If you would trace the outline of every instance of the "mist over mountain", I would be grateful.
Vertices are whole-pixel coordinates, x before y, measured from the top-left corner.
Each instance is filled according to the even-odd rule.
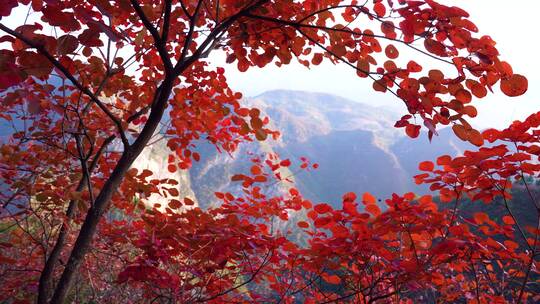
[[[443,129],[430,143],[425,133],[415,140],[405,136],[403,130],[392,127],[401,114],[381,107],[375,107],[329,94],[282,90],[268,92],[247,100],[247,104],[258,108],[271,119],[271,128],[281,131],[281,137],[275,141],[269,139],[263,142],[244,143],[233,155],[221,154],[212,146],[206,144],[198,145],[202,160],[195,164],[189,173],[192,187],[199,203],[203,207],[215,204],[214,191],[238,191],[230,181],[230,177],[236,173],[248,172],[250,166],[249,157],[266,152],[277,152],[282,159],[290,158],[293,163],[303,157],[319,164],[319,169],[307,172],[303,171],[294,175],[295,185],[309,199],[315,202],[327,202],[339,207],[341,203],[341,196],[345,193],[351,191],[359,193],[370,192],[377,197],[383,199],[388,197],[393,193],[402,193],[412,191],[420,193],[427,192],[425,188],[415,185],[412,176],[418,174],[417,165],[424,160],[432,160],[443,154],[457,155],[473,146],[454,137],[450,129]]]

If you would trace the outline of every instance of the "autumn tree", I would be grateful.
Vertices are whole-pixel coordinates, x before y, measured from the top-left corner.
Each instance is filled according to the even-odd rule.
[[[0,2],[0,70],[1,118],[14,130],[2,141],[0,174],[2,181],[0,299],[13,302],[61,303],[89,298],[104,301],[217,302],[235,299],[241,302],[281,301],[332,302],[343,300],[366,302],[418,299],[425,292],[448,302],[462,298],[455,290],[470,290],[477,301],[525,299],[534,294],[528,284],[536,270],[538,230],[522,228],[512,218],[505,218],[503,227],[479,214],[477,222],[484,234],[502,233],[513,241],[500,246],[470,230],[450,212],[439,210],[429,196],[418,199],[410,194],[392,197],[384,214],[370,195],[364,195],[365,211],[358,209],[354,193],[343,196],[343,210],[335,210],[325,203],[314,206],[292,187],[286,196],[269,197],[260,191],[263,183],[285,182],[277,170],[292,165],[273,156],[255,159],[251,172],[233,176],[244,188],[244,197],[216,192],[224,205],[208,210],[184,208],[194,203],[188,199],[171,199],[161,210],[145,199],[153,194],[173,196],[177,181],[152,179],[152,172],[129,169],[159,130],[167,136],[169,171],[184,170],[200,158],[194,143],[203,138],[223,151],[233,151],[241,142],[279,136],[259,110],[243,107],[242,95],[228,87],[223,67],[211,67],[212,52],[225,52],[228,65],[242,71],[274,64],[280,66],[296,61],[308,67],[324,61],[348,65],[359,77],[371,79],[374,90],[394,94],[409,111],[395,124],[413,138],[418,137],[423,124],[431,138],[441,126],[451,126],[459,138],[480,146],[495,133],[479,133],[467,121],[478,114],[471,100],[484,97],[497,84],[507,96],[519,96],[527,90],[527,80],[502,61],[491,37],[480,35],[464,10],[430,1],[239,0],[113,0],[64,1],[12,0]],[[489,157],[505,157],[503,152],[488,153],[481,149],[477,156],[466,161],[442,159],[443,170],[437,171],[428,163],[420,168],[431,173],[416,178],[420,182],[444,181],[433,187],[444,198],[456,198],[447,173],[466,179],[456,191],[473,194],[473,198],[491,199],[495,192],[507,198],[501,179],[537,173],[536,164],[515,164],[526,159],[507,157],[477,171]],[[310,218],[297,224],[309,235],[307,247],[291,242],[285,233],[271,229],[274,220],[287,221],[289,212],[305,210]],[[527,128],[521,127],[497,139],[504,140],[514,135],[518,148],[532,153],[536,135],[525,140]],[[517,227],[527,247],[523,250],[513,239],[512,228]],[[424,59],[435,60],[442,65],[425,71]],[[466,177],[471,173],[489,175],[493,180]],[[17,11],[16,26],[3,22]],[[172,124],[162,127],[165,114]],[[313,167],[304,159],[301,169]],[[503,280],[500,273],[511,276],[511,280]]]

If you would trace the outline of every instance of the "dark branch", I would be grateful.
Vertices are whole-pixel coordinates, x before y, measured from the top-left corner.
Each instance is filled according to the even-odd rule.
[[[63,73],[65,77],[69,79],[77,88],[91,99],[113,122],[116,126],[121,137],[123,143],[126,147],[129,146],[129,143],[123,129],[120,119],[115,116],[99,99],[96,95],[91,92],[88,88],[83,86],[65,67],[50,54],[41,46],[33,42],[29,39],[18,33],[14,31],[2,24],[0,24],[0,29],[13,36],[25,43],[31,47],[36,49],[39,53],[46,57],[53,65]]]
[[[144,26],[151,34],[154,40],[154,44],[161,58],[165,68],[166,73],[169,73],[172,69],[173,66],[168,53],[165,47],[165,43],[163,43],[161,38],[157,30],[148,19],[144,13],[137,0],[131,0],[131,3],[134,9]]]
[[[192,17],[190,17],[190,27],[184,43],[183,49],[180,57],[178,61],[179,62],[180,62],[184,61],[185,57],[186,57],[193,39],[193,35],[196,24],[200,10],[203,0],[199,0],[197,4],[197,6],[194,13]]]
[[[172,0],[165,0],[164,17],[162,27],[162,34],[161,39],[164,46],[165,46],[168,40],[168,36],[170,27],[170,19],[172,4]]]

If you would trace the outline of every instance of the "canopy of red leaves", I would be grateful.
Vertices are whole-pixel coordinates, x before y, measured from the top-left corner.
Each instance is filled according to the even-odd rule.
[[[538,175],[540,113],[500,130],[477,131],[467,121],[478,114],[473,102],[486,96],[496,85],[510,98],[527,92],[527,79],[502,60],[492,38],[480,34],[466,11],[431,0],[412,1],[266,0],[79,0],[68,1],[0,0],[1,20],[21,9],[29,14],[13,29],[0,22],[0,119],[13,128],[0,146],[0,302],[17,303],[111,302],[116,303],[284,302],[289,303],[459,302],[486,303],[538,301],[538,227],[524,226],[514,215],[509,204],[511,186],[520,179],[528,192],[527,177]],[[295,165],[272,154],[254,157],[249,169],[230,178],[242,189],[237,193],[215,192],[221,206],[202,211],[191,198],[180,197],[175,179],[154,179],[152,171],[130,168],[142,151],[160,134],[169,149],[166,166],[170,172],[187,169],[200,158],[196,145],[203,138],[222,152],[231,153],[244,141],[276,139],[280,132],[269,129],[269,120],[260,110],[244,107],[241,94],[228,87],[224,67],[213,67],[209,55],[216,50],[226,54],[227,69],[235,66],[239,71],[290,64],[294,60],[308,68],[326,62],[348,65],[361,78],[369,78],[375,91],[392,94],[404,104],[408,112],[394,125],[415,139],[424,127],[430,139],[444,126],[451,126],[457,137],[480,147],[457,157],[446,156],[420,163],[416,183],[429,185],[443,202],[453,202],[453,208],[444,208],[430,196],[394,195],[382,204],[372,195],[364,192],[359,205],[355,192],[344,194],[341,204],[309,202],[280,171]],[[501,196],[507,215],[496,220],[481,212],[468,219],[457,215],[463,197],[491,203]],[[301,158],[300,171],[316,169],[317,165]],[[530,211],[540,214],[538,201],[530,194]],[[287,185],[287,194],[269,191],[275,184]],[[156,197],[165,198],[166,204],[153,202]]]

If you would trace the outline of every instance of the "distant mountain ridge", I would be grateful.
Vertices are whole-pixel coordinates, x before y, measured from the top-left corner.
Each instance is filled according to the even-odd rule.
[[[266,152],[277,152],[283,159],[289,158],[293,161],[303,157],[319,164],[319,169],[311,172],[302,172],[295,176],[296,185],[306,197],[316,202],[326,202],[336,205],[340,204],[341,195],[350,191],[361,193],[370,192],[383,199],[395,192],[400,193],[411,191],[422,192],[426,190],[414,184],[412,176],[418,173],[417,168],[418,163],[424,160],[432,160],[443,154],[458,154],[473,147],[455,138],[450,130],[442,129],[430,144],[425,133],[419,139],[411,139],[405,136],[403,131],[393,127],[399,113],[353,101],[330,94],[283,90],[267,92],[245,101],[247,105],[259,108],[263,114],[270,118],[270,127],[280,131],[282,136],[276,141],[269,140],[244,144],[231,156],[217,153],[214,148],[206,144],[200,145],[201,161],[195,164],[190,172],[191,185],[200,205],[204,207],[215,204],[214,191],[225,191],[234,188],[229,179],[232,174],[246,172],[249,168],[248,153],[258,154]]]

